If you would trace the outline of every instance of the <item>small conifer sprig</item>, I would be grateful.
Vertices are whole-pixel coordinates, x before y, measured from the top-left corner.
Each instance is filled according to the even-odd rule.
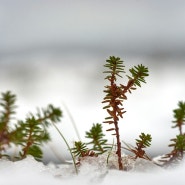
[[[2,127],[7,127],[12,118],[12,117],[15,113],[16,104],[15,106],[16,98],[16,96],[9,91],[5,92],[7,93],[1,93],[0,104],[0,105],[2,108],[1,113],[0,111],[0,116],[1,122],[0,129],[4,128]]]
[[[35,159],[39,160],[41,159],[43,154],[41,149],[40,146],[41,144],[50,140],[49,135],[49,134],[44,131],[40,124],[39,125],[37,121],[34,117],[32,118],[28,118],[24,121],[19,121],[17,125],[16,124],[16,129],[12,132],[11,133],[11,139],[14,144],[18,146],[21,146],[21,150],[19,153],[21,159],[25,158],[27,155],[31,155],[35,157]]]
[[[172,147],[173,147],[172,151],[169,153],[164,155],[159,161],[163,163],[162,165],[165,166],[175,165],[179,163],[183,158],[185,150],[185,136],[184,134],[182,135],[177,135],[176,138],[171,139],[172,143],[167,146]]]
[[[75,158],[77,158],[77,163],[75,164],[79,165],[82,158],[83,159],[85,157],[97,157],[98,155],[93,151],[89,149],[88,148],[85,143],[84,143],[80,141],[75,141],[74,146],[75,147],[71,148],[71,151]]]
[[[185,126],[185,102],[179,101],[178,104],[178,108],[173,110],[174,116],[174,121],[171,121],[176,125],[172,126],[172,128],[176,128],[176,126],[179,130],[179,134],[181,135],[183,134],[182,127],[184,124]]]
[[[38,108],[38,111],[36,115],[32,114],[29,114],[25,120],[15,120],[13,125],[12,122],[12,117],[15,113],[15,109],[16,95],[13,94],[9,91],[6,92],[1,94],[2,95],[0,105],[0,157],[2,157],[6,151],[5,152],[5,147],[11,145],[9,144],[14,144],[20,148],[22,149],[19,153],[20,156],[17,158],[24,158],[28,155],[31,155],[35,157],[35,159],[39,160],[42,158],[42,154],[41,145],[44,143],[48,142],[50,139],[49,134],[47,128],[48,127],[50,123],[55,123],[59,121],[62,116],[62,111],[58,108],[56,108],[51,105],[50,105],[45,109],[39,110]],[[11,126],[14,125],[14,127]]]
[[[161,160],[158,160],[164,163],[162,164],[165,166],[167,166],[173,164],[175,164],[181,160],[183,159],[185,150],[185,134],[183,131],[183,125],[185,125],[185,102],[181,101],[179,101],[178,104],[178,108],[173,110],[174,115],[173,113],[174,120],[171,122],[175,124],[171,127],[173,128],[177,128],[179,129],[179,133],[176,137],[176,138],[171,139],[172,143],[167,146],[172,147],[172,149],[170,153],[164,155]]]
[[[148,68],[142,65],[135,66],[129,70],[131,74],[131,76],[127,75],[128,79],[127,85],[121,85],[123,84],[118,85],[116,84],[117,78],[118,77],[122,77],[121,73],[125,73],[124,68],[123,61],[121,61],[119,57],[110,56],[110,57],[107,61],[106,59],[106,64],[103,66],[109,69],[103,72],[107,74],[108,75],[104,78],[109,81],[109,85],[105,86],[105,90],[104,91],[106,94],[102,103],[106,103],[107,105],[102,108],[106,109],[109,115],[110,116],[106,117],[104,123],[110,124],[111,125],[113,124],[114,126],[106,130],[109,131],[115,131],[112,135],[116,135],[117,145],[117,150],[119,169],[123,171],[123,166],[121,156],[121,146],[118,122],[120,118],[123,118],[123,114],[127,111],[124,111],[123,104],[123,100],[126,100],[127,98],[126,94],[127,92],[131,93],[131,91],[136,89],[136,86],[141,86],[141,82],[145,82],[145,77],[148,76]]]
[[[185,134],[181,135],[177,135],[176,138],[170,140],[174,143],[172,143],[168,146],[170,147],[173,147],[172,153],[175,153],[182,158],[183,158],[183,156],[185,149]]]
[[[4,146],[7,145],[9,145],[10,142],[9,133],[10,132],[9,125],[12,119],[12,117],[15,113],[16,104],[15,106],[16,98],[16,96],[9,91],[5,92],[7,93],[1,93],[0,104],[0,154],[3,149],[4,151]]]
[[[131,74],[131,76],[127,75],[127,76],[129,79],[131,84],[133,83],[134,86],[138,86],[141,87],[141,82],[144,83],[146,83],[145,78],[146,77],[148,76],[148,68],[142,65],[142,64],[140,65],[132,67],[134,68],[129,69],[129,70]]]
[[[34,114],[30,113],[29,117],[24,121],[19,121],[17,125],[16,124],[16,129],[11,133],[12,141],[15,141],[13,142],[22,146],[22,150],[20,153],[21,158],[25,158],[28,155],[32,155],[38,160],[42,158],[42,152],[41,147],[40,149],[41,144],[48,142],[50,138],[49,134],[46,128],[47,127],[53,123],[60,121],[60,117],[62,116],[62,113],[59,108],[56,108],[51,105],[47,105],[49,106],[45,109],[37,109],[36,117]]]
[[[85,154],[88,150],[88,149],[85,143],[83,143],[80,141],[76,141],[74,142],[74,146],[75,147],[71,148],[71,150],[75,157],[82,157],[83,155],[84,152]]]
[[[135,156],[134,157],[135,159],[140,158],[146,159],[147,160],[151,160],[146,153],[144,149],[150,146],[151,144],[152,138],[150,134],[141,133],[139,136],[139,139],[136,139],[136,147],[132,147],[125,143],[127,147],[128,148],[124,148],[133,153],[134,153]]]
[[[105,135],[103,134],[102,125],[98,123],[97,124],[93,124],[92,129],[91,127],[90,131],[86,131],[86,135],[85,137],[91,140],[91,141],[86,144],[89,145],[93,145],[92,149],[90,149],[94,151],[98,154],[101,154],[105,152],[109,149],[110,149],[110,146],[108,146],[107,141],[108,140],[104,138]]]

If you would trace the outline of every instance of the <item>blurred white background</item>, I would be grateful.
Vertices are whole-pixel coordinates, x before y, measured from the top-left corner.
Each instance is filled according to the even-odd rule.
[[[185,1],[181,0],[119,0],[115,1],[109,0],[96,1],[82,0],[75,1],[69,0],[0,0],[0,93],[10,90],[17,95],[18,117],[24,119],[26,112],[35,111],[37,107],[45,107],[50,103],[61,107],[64,117],[58,126],[66,137],[72,147],[73,141],[78,139],[73,128],[70,117],[65,108],[67,106],[80,132],[81,139],[84,140],[85,131],[89,130],[93,123],[101,123],[106,115],[106,111],[102,110],[103,90],[106,83],[104,79],[103,68],[105,61],[110,55],[118,56],[125,61],[126,71],[134,65],[141,64],[148,66],[150,74],[142,88],[138,89],[130,95],[125,103],[126,113],[120,123],[120,129],[121,139],[132,144],[141,132],[145,132],[151,134],[153,138],[152,145],[148,152],[153,156],[165,153],[169,151],[168,145],[171,138],[178,134],[178,129],[171,129],[173,117],[173,109],[177,108],[178,101],[185,101],[184,71],[185,67]],[[56,156],[61,157],[68,156],[64,143],[54,128],[51,128],[53,140],[46,148],[45,160],[58,160]],[[112,143],[111,133],[106,134]],[[122,79],[124,84],[126,79]]]

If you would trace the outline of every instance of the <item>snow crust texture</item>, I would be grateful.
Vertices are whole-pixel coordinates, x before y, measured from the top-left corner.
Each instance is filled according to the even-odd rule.
[[[184,174],[185,166],[185,162],[182,162],[182,164],[175,168],[169,169],[164,169],[153,164],[152,162],[141,159],[136,160],[136,162],[131,170],[127,171],[121,171],[114,169],[107,168],[106,163],[104,163],[104,159],[100,157],[95,160],[88,158],[82,161],[81,164],[78,175],[76,175],[73,165],[56,165],[52,164],[44,165],[43,163],[35,161],[32,157],[28,157],[25,159],[17,162],[13,162],[6,160],[0,160],[0,181],[2,185],[34,185],[32,184],[39,185],[78,185],[76,184],[85,185],[91,184],[110,185],[114,184],[119,185],[127,184],[125,185],[134,185],[139,184],[146,185],[150,184],[151,185],[161,184],[174,185],[174,184],[181,185],[185,184]]]

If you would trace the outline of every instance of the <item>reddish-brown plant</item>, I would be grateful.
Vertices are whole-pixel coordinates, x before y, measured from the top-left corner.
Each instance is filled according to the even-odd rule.
[[[127,111],[124,111],[123,104],[123,100],[126,100],[127,98],[126,94],[127,92],[131,93],[131,91],[136,89],[136,86],[141,86],[140,82],[145,82],[144,77],[148,76],[148,68],[144,67],[143,65],[139,65],[129,70],[131,72],[131,76],[127,75],[128,79],[127,85],[126,86],[121,84],[120,85],[116,85],[117,77],[122,77],[119,73],[124,73],[124,68],[123,61],[121,61],[119,57],[116,57],[112,56],[107,60],[105,61],[107,62],[104,66],[109,69],[105,72],[103,72],[108,74],[105,79],[109,80],[109,85],[105,86],[106,90],[103,91],[107,94],[106,95],[102,103],[106,103],[107,105],[102,108],[106,109],[109,115],[110,116],[106,117],[104,123],[106,123],[114,126],[106,130],[109,131],[115,131],[112,135],[116,135],[117,148],[117,152],[119,168],[121,170],[123,170],[123,167],[121,153],[121,144],[119,130],[118,122],[120,118],[123,118],[123,114]]]

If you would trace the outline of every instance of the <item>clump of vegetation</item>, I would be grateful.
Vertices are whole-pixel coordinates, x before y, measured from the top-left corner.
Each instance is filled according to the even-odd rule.
[[[97,157],[97,156],[106,152],[110,149],[110,147],[107,140],[104,136],[105,136],[102,129],[102,125],[98,123],[97,124],[93,124],[92,128],[88,131],[86,131],[86,133],[85,137],[91,141],[87,143],[80,142],[82,141],[77,141],[74,143],[74,147],[71,150],[74,155],[78,160],[77,164],[80,164],[80,160],[84,157],[88,157],[86,156],[93,157]]]
[[[147,134],[141,133],[139,136],[140,139],[136,139],[136,147],[133,147],[129,145],[126,143],[124,144],[128,147],[126,148],[125,149],[133,153],[134,154],[134,158],[136,159],[138,158],[142,158],[147,160],[151,160],[146,153],[144,149],[145,148],[149,147],[151,144],[152,138],[150,134]]]
[[[182,160],[184,155],[185,149],[185,134],[183,131],[183,125],[185,125],[185,102],[181,101],[179,101],[178,104],[178,108],[173,110],[174,116],[173,114],[174,120],[171,122],[175,124],[171,127],[174,128],[178,128],[179,132],[179,134],[174,138],[169,141],[173,142],[167,146],[172,147],[172,151],[169,153],[163,156],[161,160],[159,161],[163,162],[163,165],[167,166],[178,162]]]
[[[102,154],[106,152],[106,151],[111,148],[110,147],[107,142],[109,141],[106,138],[105,140],[105,136],[102,129],[102,125],[98,123],[97,124],[93,124],[93,125],[89,132],[88,130],[86,133],[86,136],[85,137],[91,140],[91,141],[86,144],[88,145],[92,145],[92,147],[90,149],[94,151],[98,154]]]
[[[125,73],[125,67],[122,60],[118,57],[110,56],[105,65],[106,70],[103,72],[108,75],[104,79],[108,81],[104,91],[105,95],[102,102],[105,106],[103,108],[108,114],[102,124],[99,123],[93,124],[90,130],[85,132],[85,137],[88,142],[76,141],[74,142],[74,146],[71,148],[62,133],[57,127],[55,123],[59,122],[62,116],[62,111],[52,105],[48,105],[48,107],[44,109],[38,109],[36,114],[29,113],[24,120],[19,120],[15,119],[16,107],[16,95],[8,91],[1,94],[0,101],[0,158],[5,156],[10,157],[7,150],[12,147],[12,145],[16,146],[19,150],[18,154],[13,159],[22,159],[31,154],[36,160],[41,160],[43,154],[42,149],[42,145],[50,140],[50,135],[48,131],[48,127],[53,124],[67,146],[73,160],[76,173],[78,173],[77,167],[85,157],[97,157],[106,154],[107,160],[104,161],[108,164],[110,155],[116,156],[117,168],[120,170],[124,170],[128,169],[123,159],[122,150],[123,148],[132,153],[129,159],[135,160],[139,158],[151,161],[153,160],[146,154],[145,149],[151,145],[152,138],[150,134],[141,133],[136,141],[135,147],[123,142],[127,146],[122,148],[120,139],[119,122],[120,120],[126,112],[124,108],[124,101],[127,100],[127,94],[130,93],[140,87],[142,83],[146,83],[145,79],[148,75],[148,68],[141,64],[129,69],[130,74],[126,74],[125,76],[127,80],[125,85],[117,83],[118,78],[123,78],[122,74]],[[173,110],[174,116],[173,124],[172,128],[178,128],[179,133],[175,138],[171,139],[172,144],[168,145],[173,149],[170,153],[164,155],[160,161],[163,162],[163,165],[168,165],[183,159],[185,148],[185,134],[183,131],[183,127],[185,124],[185,102],[180,101],[178,104],[178,108]],[[116,139],[116,143],[109,144],[103,132],[103,127],[106,123],[111,127],[106,130],[108,132],[113,132],[112,134]]]
[[[41,160],[43,153],[41,148],[42,144],[47,143],[50,139],[49,133],[47,129],[50,124],[59,122],[62,116],[62,112],[59,108],[55,108],[53,105],[49,105],[46,109],[38,109],[36,114],[31,113],[23,120],[15,120],[14,116],[16,112],[15,113],[16,105],[16,95],[11,93],[12,92],[8,91],[1,94],[0,103],[0,159],[4,156],[8,156],[7,149],[12,145],[18,146],[16,147],[21,149],[18,154],[19,155],[13,158],[23,159],[28,155],[32,155],[36,160]]]
[[[145,83],[145,79],[148,75],[148,68],[142,65],[135,66],[129,70],[131,74],[131,76],[127,75],[128,79],[127,85],[119,84],[119,86],[116,82],[118,77],[122,77],[121,73],[125,73],[124,68],[123,61],[121,61],[119,57],[117,57],[111,56],[107,61],[106,59],[106,64],[104,65],[108,70],[104,71],[104,73],[108,74],[105,79],[109,81],[109,85],[105,86],[105,90],[103,91],[107,94],[106,95],[103,102],[101,103],[106,103],[107,105],[103,107],[106,109],[108,113],[108,117],[106,117],[104,123],[114,126],[107,130],[108,131],[114,131],[113,135],[117,136],[116,137],[117,146],[117,150],[119,169],[123,171],[123,166],[121,156],[121,145],[119,129],[118,122],[120,118],[123,118],[123,114],[127,111],[124,111],[123,102],[124,100],[128,100],[126,94],[131,92],[136,89],[137,86],[141,88],[141,82]]]
[[[107,60],[105,65],[103,66],[107,68],[107,70],[103,72],[108,75],[104,78],[109,81],[109,85],[105,86],[105,91],[106,95],[102,103],[107,104],[102,108],[107,110],[108,114],[108,117],[106,117],[104,123],[111,125],[111,128],[107,129],[107,131],[115,131],[112,135],[116,135],[116,146],[117,150],[116,153],[118,157],[118,161],[119,169],[124,170],[122,160],[121,145],[119,129],[118,123],[120,118],[123,118],[123,114],[127,111],[124,111],[123,102],[125,100],[127,100],[127,93],[131,93],[134,90],[136,90],[136,87],[141,87],[141,83],[145,83],[145,79],[148,75],[148,68],[142,65],[135,66],[129,70],[131,74],[125,76],[129,79],[126,85],[116,83],[118,77],[122,78],[121,73],[125,73],[124,69],[123,60],[122,62],[119,57],[112,56]],[[111,147],[107,145],[107,140],[102,138],[104,135],[101,128],[100,124],[94,125],[90,131],[91,132],[86,132],[87,136],[86,137],[93,140],[87,144],[93,144],[93,148],[90,150],[97,151],[98,149],[99,154],[104,153],[109,148],[110,150]],[[141,156],[146,158],[143,148],[150,145],[148,143],[150,140],[147,135],[141,135],[141,141],[137,139],[137,147],[134,151],[137,157]],[[77,145],[75,150],[72,151],[77,152]]]

